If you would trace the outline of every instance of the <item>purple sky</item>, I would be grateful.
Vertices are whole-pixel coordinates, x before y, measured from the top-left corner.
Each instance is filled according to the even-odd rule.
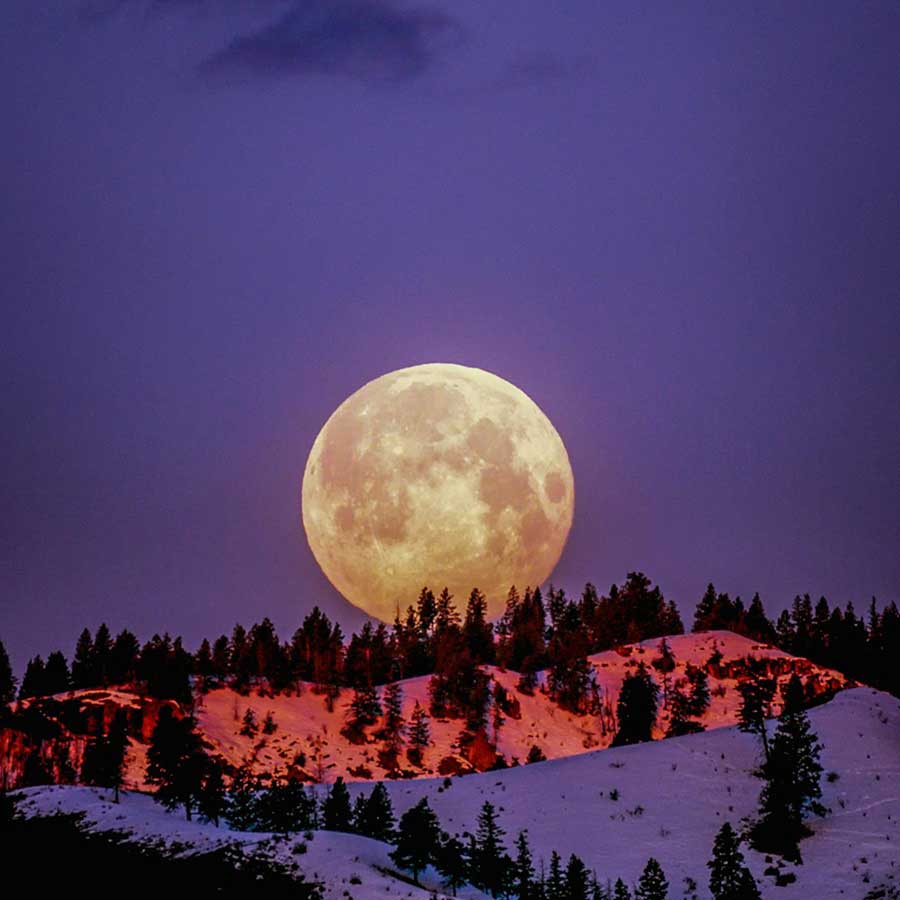
[[[315,602],[352,629],[362,621],[317,570],[299,523],[299,486],[306,457],[320,426],[347,394],[385,371],[427,361],[459,362],[489,369],[527,391],[552,419],[569,450],[577,483],[575,525],[553,580],[574,593],[590,578],[602,588],[641,568],[690,614],[707,581],[748,599],[757,589],[772,614],[804,590],[839,602],[900,599],[900,4],[881,3],[605,4],[457,0],[424,5],[364,0],[6,0],[0,7],[0,297],[0,467],[0,635],[19,666],[29,654],[71,647],[84,624],[182,633],[189,644],[268,614],[288,634]]]

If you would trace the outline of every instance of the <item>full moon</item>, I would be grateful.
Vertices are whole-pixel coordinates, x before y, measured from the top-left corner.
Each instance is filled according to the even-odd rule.
[[[312,552],[328,579],[347,601],[388,623],[415,601],[424,585],[437,593],[446,585],[454,596],[458,608],[463,609],[473,586],[487,596],[489,616],[503,611],[510,586],[537,586],[550,575],[562,552],[574,515],[574,481],[569,459],[561,438],[542,410],[523,392],[502,378],[480,369],[451,364],[426,364],[394,371],[369,382],[344,401],[326,422],[311,448],[302,483],[302,521]]]

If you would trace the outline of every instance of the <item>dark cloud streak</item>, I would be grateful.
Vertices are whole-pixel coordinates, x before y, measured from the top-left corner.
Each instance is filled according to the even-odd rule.
[[[237,74],[275,76],[324,74],[346,76],[365,81],[402,81],[420,76],[431,66],[441,51],[460,42],[463,37],[462,27],[455,18],[439,10],[402,8],[380,0],[306,0],[295,4],[277,20],[255,32],[234,39],[228,46],[205,61],[200,68],[204,75]]]

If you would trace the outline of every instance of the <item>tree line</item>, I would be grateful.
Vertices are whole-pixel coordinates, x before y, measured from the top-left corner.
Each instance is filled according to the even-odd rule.
[[[434,713],[464,717],[486,707],[487,678],[479,667],[490,662],[520,673],[518,688],[526,693],[536,688],[538,671],[546,670],[549,695],[564,708],[579,714],[590,709],[592,671],[586,656],[621,645],[685,631],[677,609],[644,574],[636,572],[601,596],[590,583],[575,600],[558,589],[510,590],[504,613],[494,625],[487,621],[485,596],[474,588],[461,614],[446,588],[437,596],[426,587],[392,626],[366,624],[346,641],[339,625],[315,607],[288,641],[280,639],[268,617],[248,630],[238,623],[230,634],[203,640],[194,654],[185,649],[179,637],[155,635],[143,645],[127,628],[114,637],[104,623],[93,634],[86,628],[78,638],[70,664],[60,650],[30,659],[19,687],[0,641],[0,702],[87,688],[139,684],[151,696],[190,702],[193,682],[201,691],[227,684],[242,693],[263,681],[272,692],[299,691],[302,683],[310,683],[331,708],[343,688],[363,689],[418,675],[433,675],[432,702]],[[857,615],[852,604],[831,608],[823,597],[814,606],[809,595],[798,596],[774,623],[768,618],[757,594],[746,608],[740,598],[717,592],[711,583],[697,605],[692,630],[725,629],[774,645],[873,686],[900,695],[900,668],[891,662],[900,655],[900,613],[893,602],[879,612],[873,599],[866,617]]]

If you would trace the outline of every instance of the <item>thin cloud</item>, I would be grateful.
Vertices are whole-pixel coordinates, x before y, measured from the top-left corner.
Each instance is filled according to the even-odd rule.
[[[442,51],[459,42],[464,33],[457,19],[439,10],[400,7],[386,0],[303,0],[294,3],[278,19],[256,31],[236,38],[226,47],[205,61],[200,69],[207,75],[228,74],[259,76],[338,75],[366,81],[400,81],[418,77],[429,69]]]

